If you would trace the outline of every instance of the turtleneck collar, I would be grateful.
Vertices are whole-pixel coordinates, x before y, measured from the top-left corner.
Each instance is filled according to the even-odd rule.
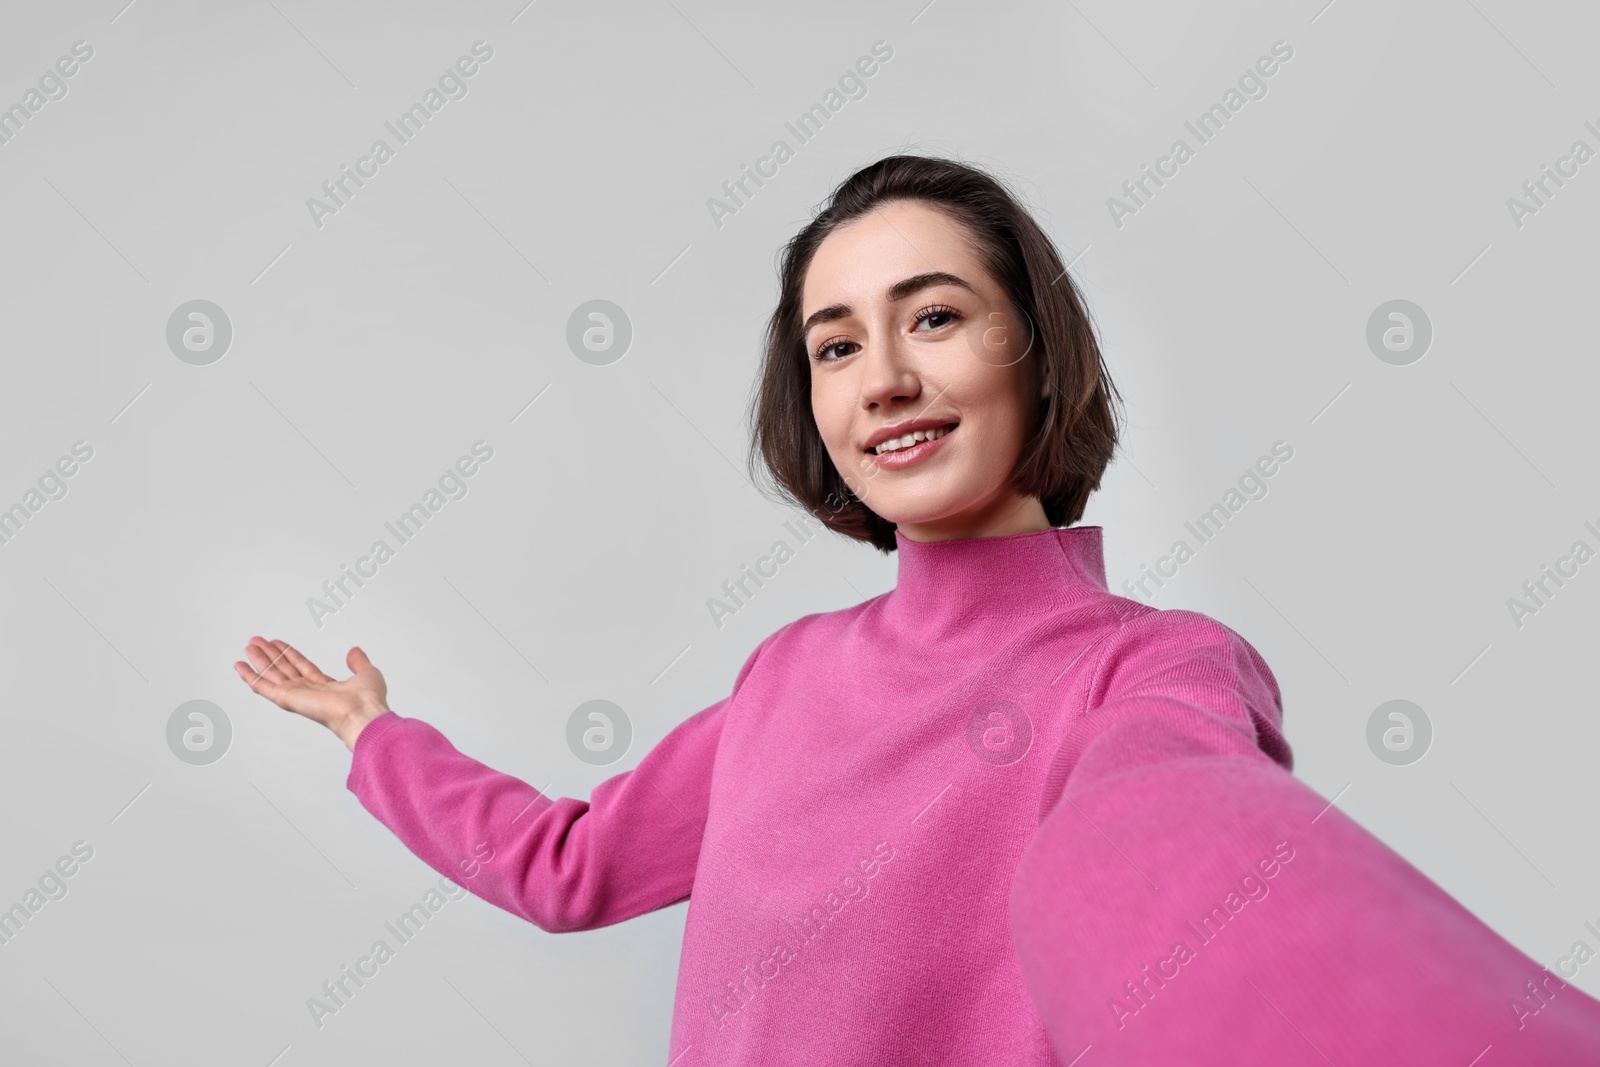
[[[962,633],[966,624],[976,619],[1038,615],[1079,603],[1107,593],[1101,526],[1075,526],[1008,535],[925,542],[910,540],[897,529],[898,583],[884,601],[885,616],[901,633],[931,638]]]

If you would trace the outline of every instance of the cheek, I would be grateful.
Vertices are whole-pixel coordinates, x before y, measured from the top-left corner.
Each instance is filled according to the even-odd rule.
[[[997,388],[968,428],[976,431],[968,439],[968,458],[973,470],[982,472],[984,478],[1003,478],[1010,474],[1023,450],[1027,426],[1021,400],[1011,391],[1009,381],[991,383]]]
[[[982,330],[980,334],[974,341],[978,356],[986,367],[1003,368],[1013,362],[1020,347],[1011,343],[1016,340],[1015,333],[1008,322],[1003,321],[999,316],[991,315],[992,320]]]
[[[812,412],[816,427],[826,450],[837,468],[843,471],[848,470],[858,461],[851,440],[851,411],[848,404],[842,404],[828,389],[818,393],[814,388],[812,396]]]
[[[985,369],[1003,372],[1014,368],[1030,356],[1032,344],[1031,331],[1013,315],[990,311],[986,320],[972,320],[968,332],[968,343],[973,356]]]
[[[831,453],[836,451],[836,443],[848,433],[848,425],[841,417],[830,397],[823,393],[818,393],[814,387],[812,395],[812,414],[819,433],[825,445]]]
[[[1026,360],[1006,369],[1003,373],[1007,376],[1003,385],[998,386],[1007,399],[1003,420],[1006,428],[1006,435],[1012,449],[1020,452],[1039,401],[1035,377],[1036,371]]]

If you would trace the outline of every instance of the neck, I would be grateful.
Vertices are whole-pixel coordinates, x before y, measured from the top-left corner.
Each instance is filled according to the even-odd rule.
[[[1007,536],[1036,532],[1051,528],[1041,503],[1037,497],[1013,496],[1000,506],[920,523],[897,523],[897,530],[909,540],[924,543],[983,537]]]

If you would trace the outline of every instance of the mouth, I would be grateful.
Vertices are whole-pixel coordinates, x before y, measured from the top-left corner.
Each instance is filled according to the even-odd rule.
[[[909,451],[926,442],[939,440],[953,431],[960,423],[952,422],[943,425],[917,430],[897,438],[888,440],[866,450],[870,455],[885,456]]]
[[[882,470],[900,470],[925,461],[943,448],[946,441],[957,428],[958,423],[952,423],[917,431],[882,443],[875,448],[866,450],[873,464]]]

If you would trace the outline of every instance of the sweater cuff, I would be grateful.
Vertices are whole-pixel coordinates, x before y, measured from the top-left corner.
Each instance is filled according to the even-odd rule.
[[[347,789],[359,795],[367,773],[367,766],[375,757],[374,750],[381,748],[384,737],[391,733],[399,724],[408,720],[391,710],[385,712],[365,725],[358,735],[352,750],[352,760],[346,783]]]

